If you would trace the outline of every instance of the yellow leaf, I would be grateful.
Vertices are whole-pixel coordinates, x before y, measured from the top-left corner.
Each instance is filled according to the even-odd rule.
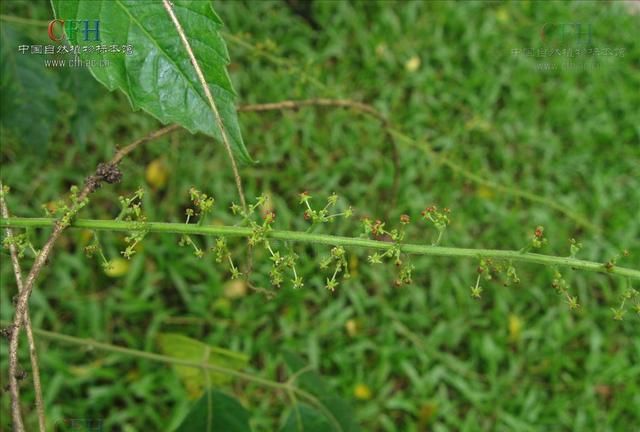
[[[414,72],[420,68],[421,62],[420,58],[417,56],[412,56],[405,64],[405,69],[410,72]]]
[[[105,275],[115,278],[124,276],[128,271],[129,267],[129,263],[127,260],[118,257],[113,259],[109,261],[107,265],[104,269]]]
[[[480,198],[487,199],[492,199],[494,196],[494,192],[492,188],[482,185],[480,186],[479,186],[476,192],[476,193]]]
[[[354,254],[352,254],[349,259],[349,272],[350,276],[354,277],[358,275],[358,266],[359,262],[357,256]]]
[[[240,298],[245,296],[247,292],[247,285],[244,280],[236,279],[229,282],[225,284],[224,289],[224,295],[226,298],[233,299]]]
[[[172,333],[160,333],[158,337],[158,343],[163,354],[179,359],[201,364],[208,364],[237,370],[245,367],[249,358],[243,354],[209,345],[183,335]],[[188,366],[173,366],[184,385],[190,398],[196,399],[204,393],[205,388],[228,381],[231,377],[222,373],[210,371],[206,374],[202,369]]]
[[[504,8],[499,8],[496,12],[496,17],[497,21],[501,23],[505,23],[509,21],[510,17],[508,11]]]
[[[510,314],[508,320],[509,340],[514,343],[519,341],[521,337],[521,331],[523,326],[523,322],[518,316],[514,314]]]
[[[351,337],[353,337],[357,335],[359,330],[359,326],[356,320],[354,319],[350,319],[345,323],[345,327],[347,334]]]
[[[96,371],[98,369],[102,366],[103,362],[101,358],[90,363],[83,365],[75,366],[73,365],[68,368],[69,372],[73,375],[80,378],[92,376]]]
[[[145,173],[145,177],[147,182],[152,188],[157,189],[162,189],[166,186],[169,176],[169,170],[165,163],[164,163],[162,159],[155,159],[147,165]]]
[[[371,389],[365,384],[359,383],[361,384],[357,384],[354,388],[354,395],[356,399],[363,400],[367,400],[371,399],[372,395]]]

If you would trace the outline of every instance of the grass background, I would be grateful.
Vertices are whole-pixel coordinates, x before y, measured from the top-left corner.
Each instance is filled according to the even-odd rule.
[[[366,101],[387,114],[399,128],[477,175],[558,201],[602,228],[598,233],[584,229],[558,211],[474,183],[437,163],[420,147],[401,145],[397,205],[389,207],[394,172],[389,141],[376,121],[339,109],[303,109],[290,113],[240,114],[245,143],[259,165],[241,170],[248,197],[270,193],[280,228],[307,229],[296,195],[304,189],[321,198],[335,191],[360,214],[396,220],[404,212],[418,219],[419,210],[434,202],[453,209],[453,221],[443,244],[470,247],[520,249],[536,224],[544,225],[550,242],[544,252],[568,256],[568,238],[577,237],[584,243],[581,258],[604,261],[626,247],[632,254],[623,264],[637,268],[640,251],[640,127],[640,50],[637,40],[639,20],[622,2],[465,2],[313,2],[313,17],[322,28],[316,31],[282,2],[215,2],[216,9],[227,25],[231,76],[242,104],[319,97],[337,97]],[[249,355],[249,370],[269,379],[285,379],[281,352],[287,348],[301,354],[327,377],[334,390],[353,399],[355,385],[364,384],[372,391],[370,400],[354,399],[354,414],[365,430],[388,431],[460,430],[629,431],[640,427],[640,344],[637,315],[629,312],[623,322],[613,321],[610,307],[617,306],[626,281],[601,275],[564,272],[583,309],[573,314],[550,286],[553,270],[519,265],[520,286],[487,285],[480,301],[471,300],[468,287],[475,282],[475,261],[425,258],[414,259],[414,284],[397,290],[392,267],[367,265],[365,251],[354,251],[350,259],[352,277],[333,294],[325,291],[319,261],[326,248],[296,246],[306,287],[295,292],[285,285],[270,302],[257,293],[231,299],[224,292],[228,274],[208,257],[198,260],[172,236],[148,236],[125,276],[116,279],[105,276],[97,260],[83,256],[84,233],[71,230],[60,240],[55,257],[43,273],[30,302],[34,327],[155,352],[158,332],[174,331]],[[109,93],[85,77],[59,74],[58,80],[78,81],[80,90],[58,100],[55,126],[50,141],[25,147],[7,127],[2,128],[2,180],[12,188],[8,206],[16,216],[41,216],[40,205],[57,199],[121,146],[161,126],[144,112],[132,113],[123,94]],[[193,404],[174,370],[150,362],[39,340],[40,364],[49,421],[65,418],[105,418],[105,430],[172,430]],[[210,139],[183,131],[145,147],[123,163],[124,182],[98,191],[81,217],[112,218],[118,213],[117,198],[145,186],[144,211],[150,220],[182,221],[192,184],[216,198],[215,220],[234,224],[227,208],[237,197],[224,150]],[[545,23],[589,22],[595,47],[625,48],[625,57],[598,57],[599,67],[585,70],[561,68],[566,58],[548,60],[512,55],[512,49],[544,47],[538,32]],[[237,395],[252,412],[254,430],[276,430],[287,412],[285,395],[236,381],[222,389]],[[2,14],[47,21],[51,16],[47,2],[2,2]],[[2,252],[0,319],[10,320],[15,286],[7,254]],[[170,168],[167,187],[157,191],[145,184],[145,165],[159,157]],[[123,247],[122,234],[101,236],[106,255],[115,258]],[[255,259],[255,281],[268,286],[268,259],[258,250]],[[43,28],[11,23],[22,37],[45,40]],[[416,222],[407,235],[416,242],[427,241],[431,233]],[[356,222],[331,225],[332,234],[356,233]],[[8,421],[8,393],[1,394],[2,429]],[[7,343],[2,342],[2,386],[6,384]],[[559,70],[539,71],[537,63],[558,63]],[[242,261],[243,244],[232,242],[236,259]],[[518,337],[509,328],[509,320],[522,322]],[[26,410],[32,397],[28,383],[24,388]],[[358,331],[349,333],[345,326],[352,319]],[[33,238],[42,243],[47,233],[36,233]],[[30,104],[19,115],[30,119]],[[574,63],[591,62],[595,59],[580,57]],[[86,112],[84,128],[76,119]]]

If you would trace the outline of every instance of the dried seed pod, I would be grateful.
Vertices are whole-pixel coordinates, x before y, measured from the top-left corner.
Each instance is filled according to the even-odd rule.
[[[108,163],[100,163],[96,170],[96,175],[99,179],[111,184],[117,183],[121,181],[122,177],[122,173],[117,165]]]

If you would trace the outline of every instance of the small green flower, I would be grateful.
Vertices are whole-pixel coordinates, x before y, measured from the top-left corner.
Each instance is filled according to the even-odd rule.
[[[300,277],[296,276],[293,280],[293,288],[296,289],[302,288],[304,286],[303,279]]]
[[[382,259],[381,261],[382,256],[378,253],[377,252],[373,254],[368,256],[368,262],[371,264],[378,264],[382,263]]]
[[[239,279],[242,277],[242,273],[235,267],[231,267],[230,272],[231,270],[231,278],[234,280]]]
[[[471,287],[471,295],[472,297],[477,299],[481,298],[481,294],[483,290],[481,286],[480,285],[476,285]]]
[[[338,199],[338,195],[334,192],[328,198],[327,203],[327,207],[332,207],[336,205]]]
[[[571,258],[575,258],[577,254],[581,249],[582,247],[582,243],[577,242],[573,237],[570,241],[570,256]]]
[[[353,215],[353,210],[351,206],[344,211],[343,217],[347,219],[351,218]]]
[[[571,310],[576,310],[580,308],[577,297],[573,296],[568,296],[567,298],[567,302]]]
[[[311,197],[307,191],[305,191],[299,194],[300,201],[298,202],[301,204],[308,203]]]
[[[234,203],[232,203],[232,204],[230,207],[231,210],[234,215],[239,214],[242,212],[242,208],[238,205]]]
[[[611,310],[613,313],[613,318],[618,321],[622,321],[625,313],[625,310],[622,308],[611,308]]]
[[[334,279],[333,278],[331,279],[327,278],[326,284],[326,288],[331,291],[335,291],[335,288],[338,286],[338,282]]]

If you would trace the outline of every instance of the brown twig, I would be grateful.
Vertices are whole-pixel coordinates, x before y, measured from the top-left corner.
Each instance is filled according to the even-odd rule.
[[[372,106],[362,102],[345,99],[338,99],[316,98],[315,99],[297,100],[287,100],[273,103],[255,104],[249,104],[238,107],[238,112],[261,112],[272,111],[295,110],[304,107],[316,106],[323,107],[328,107],[349,108],[377,119],[381,124],[389,141],[391,142],[391,159],[394,171],[393,178],[393,182],[390,192],[390,205],[387,209],[387,217],[396,204],[399,182],[400,163],[398,146],[394,137],[390,132],[391,124],[390,120],[382,113]]]
[[[121,160],[138,147],[146,142],[154,140],[181,128],[178,124],[174,124],[163,128],[153,132],[144,137],[139,139],[124,147],[117,151],[114,156],[109,162],[110,164],[115,165],[119,164]]]
[[[249,104],[238,107],[238,112],[255,112],[281,110],[293,110],[308,106],[316,106],[335,107],[352,108],[370,115],[383,122],[387,123],[386,117],[372,106],[361,102],[345,99],[337,99],[315,98],[317,99],[295,100],[287,100],[273,103],[255,104]]]
[[[24,428],[19,405],[19,389],[17,379],[18,363],[17,358],[19,334],[25,319],[28,306],[28,301],[36,280],[46,263],[57,240],[68,225],[70,221],[88,200],[88,196],[100,187],[103,182],[116,183],[121,180],[122,175],[118,167],[120,161],[139,146],[147,142],[158,138],[178,129],[178,125],[171,125],[154,132],[117,151],[114,156],[109,162],[99,164],[94,173],[85,179],[85,184],[76,202],[58,221],[55,225],[51,235],[37,255],[30,271],[18,295],[10,338],[9,355],[9,382],[12,405],[12,417],[14,425],[14,431],[23,432]]]
[[[28,308],[26,309],[24,317],[24,324],[28,339],[36,403],[36,407],[40,432],[44,432],[46,427],[45,421],[44,408],[36,348]],[[14,243],[9,243],[9,249],[17,287],[19,294],[23,289],[23,280],[17,251]],[[4,198],[5,188],[0,180],[0,210],[3,218],[9,217],[9,212]],[[19,410],[19,406],[15,405],[19,403],[18,387],[11,384],[18,381],[10,381],[10,387],[12,403],[12,410]],[[18,422],[14,424],[14,429],[19,430],[24,430],[21,417]],[[11,228],[6,228],[5,233],[8,239],[12,239],[13,235]],[[9,327],[10,331],[9,335],[13,332],[13,327]]]

